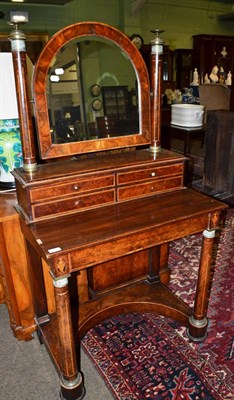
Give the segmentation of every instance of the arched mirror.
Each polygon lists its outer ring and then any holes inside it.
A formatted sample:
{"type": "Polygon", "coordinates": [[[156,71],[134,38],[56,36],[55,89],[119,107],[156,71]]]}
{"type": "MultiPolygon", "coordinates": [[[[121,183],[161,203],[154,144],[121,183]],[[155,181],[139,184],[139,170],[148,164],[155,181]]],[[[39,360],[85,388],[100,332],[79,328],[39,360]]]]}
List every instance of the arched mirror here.
{"type": "Polygon", "coordinates": [[[88,22],[90,23],[78,23],[65,28],[52,37],[43,50],[36,65],[34,74],[33,85],[36,121],[40,154],[43,159],[142,145],[149,144],[150,140],[150,94],[148,73],[143,60],[137,49],[126,36],[114,28],[100,23],[88,22]]]}

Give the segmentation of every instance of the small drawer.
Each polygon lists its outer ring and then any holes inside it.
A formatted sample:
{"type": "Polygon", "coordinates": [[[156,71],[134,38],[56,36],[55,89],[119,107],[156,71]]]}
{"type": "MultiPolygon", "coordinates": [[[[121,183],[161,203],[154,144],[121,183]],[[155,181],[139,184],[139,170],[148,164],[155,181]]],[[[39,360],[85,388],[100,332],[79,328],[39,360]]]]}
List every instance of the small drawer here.
{"type": "Polygon", "coordinates": [[[32,188],[30,191],[30,198],[32,203],[41,202],[39,201],[55,198],[59,198],[62,196],[67,196],[84,192],[87,192],[98,189],[103,188],[113,187],[115,183],[114,174],[108,175],[102,175],[97,177],[97,175],[92,175],[88,177],[83,178],[79,178],[71,180],[58,184],[52,185],[50,184],[46,186],[38,188],[32,188]]]}
{"type": "Polygon", "coordinates": [[[176,178],[172,178],[164,180],[160,180],[131,186],[118,188],[117,194],[118,198],[118,201],[122,201],[126,200],[154,194],[155,193],[163,192],[168,190],[181,187],[183,181],[182,177],[174,177],[176,178]]]}
{"type": "Polygon", "coordinates": [[[134,170],[117,174],[117,183],[118,185],[122,185],[128,183],[133,183],[138,181],[142,181],[152,179],[159,179],[163,177],[164,176],[171,176],[181,174],[183,173],[183,166],[182,162],[177,164],[173,164],[168,166],[163,166],[157,167],[154,165],[148,166],[143,169],[134,170]]]}
{"type": "Polygon", "coordinates": [[[89,194],[80,196],[75,196],[71,198],[62,200],[33,205],[32,208],[33,214],[33,218],[37,219],[40,218],[69,212],[82,210],[84,209],[91,208],[106,204],[115,202],[115,191],[114,189],[108,190],[89,194]]]}

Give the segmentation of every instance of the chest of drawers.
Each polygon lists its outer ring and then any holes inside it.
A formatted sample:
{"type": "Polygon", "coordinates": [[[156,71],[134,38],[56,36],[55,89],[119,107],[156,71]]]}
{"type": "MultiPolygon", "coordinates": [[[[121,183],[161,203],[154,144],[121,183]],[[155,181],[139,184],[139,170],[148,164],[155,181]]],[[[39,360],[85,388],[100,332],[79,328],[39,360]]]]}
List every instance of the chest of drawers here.
{"type": "Polygon", "coordinates": [[[18,198],[18,210],[23,215],[27,222],[36,221],[86,210],[155,194],[177,189],[183,187],[184,165],[185,157],[163,149],[157,156],[153,155],[147,150],[125,152],[120,154],[112,154],[80,160],[74,159],[61,163],[57,162],[40,165],[38,171],[30,174],[20,169],[14,171],[18,198]]]}

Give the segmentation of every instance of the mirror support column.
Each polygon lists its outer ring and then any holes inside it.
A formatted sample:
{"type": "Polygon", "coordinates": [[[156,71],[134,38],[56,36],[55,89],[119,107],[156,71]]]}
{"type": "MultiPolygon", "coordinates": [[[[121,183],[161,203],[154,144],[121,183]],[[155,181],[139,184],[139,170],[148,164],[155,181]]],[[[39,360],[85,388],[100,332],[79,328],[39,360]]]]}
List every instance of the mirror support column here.
{"type": "Polygon", "coordinates": [[[162,74],[162,67],[163,41],[159,36],[159,34],[164,31],[156,29],[156,30],[150,32],[156,33],[156,37],[150,42],[151,46],[151,142],[150,151],[154,153],[160,151],[161,147],[161,96],[162,74]]]}
{"type": "Polygon", "coordinates": [[[26,53],[26,45],[25,47],[26,36],[23,32],[19,30],[19,25],[15,22],[14,28],[9,37],[11,44],[11,49],[13,58],[13,62],[15,78],[16,91],[18,106],[19,116],[20,132],[22,145],[23,159],[23,167],[25,171],[31,172],[37,170],[36,152],[35,147],[34,134],[32,118],[30,107],[30,103],[29,96],[27,89],[27,76],[26,53]]]}

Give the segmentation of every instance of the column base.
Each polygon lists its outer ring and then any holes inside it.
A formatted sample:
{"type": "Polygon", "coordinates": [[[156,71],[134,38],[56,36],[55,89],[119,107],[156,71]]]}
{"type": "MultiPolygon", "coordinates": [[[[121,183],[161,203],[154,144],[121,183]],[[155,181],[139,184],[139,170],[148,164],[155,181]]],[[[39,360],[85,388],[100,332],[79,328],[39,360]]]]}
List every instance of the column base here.
{"type": "Polygon", "coordinates": [[[187,329],[187,335],[190,340],[194,342],[201,342],[205,340],[207,336],[207,332],[208,322],[207,318],[205,317],[201,320],[196,320],[192,315],[189,319],[189,326],[187,329]]]}
{"type": "Polygon", "coordinates": [[[203,336],[199,337],[196,337],[191,335],[189,331],[189,328],[187,328],[187,335],[190,341],[191,339],[191,341],[196,343],[203,342],[207,337],[207,331],[203,336]]]}
{"type": "Polygon", "coordinates": [[[61,383],[60,398],[62,400],[81,400],[84,398],[85,394],[85,390],[81,374],[79,374],[78,384],[77,382],[77,384],[73,386],[72,383],[71,383],[67,385],[62,381],[61,383]]]}
{"type": "Polygon", "coordinates": [[[151,145],[149,149],[149,151],[155,154],[156,153],[160,152],[162,150],[161,145],[151,145]]]}

